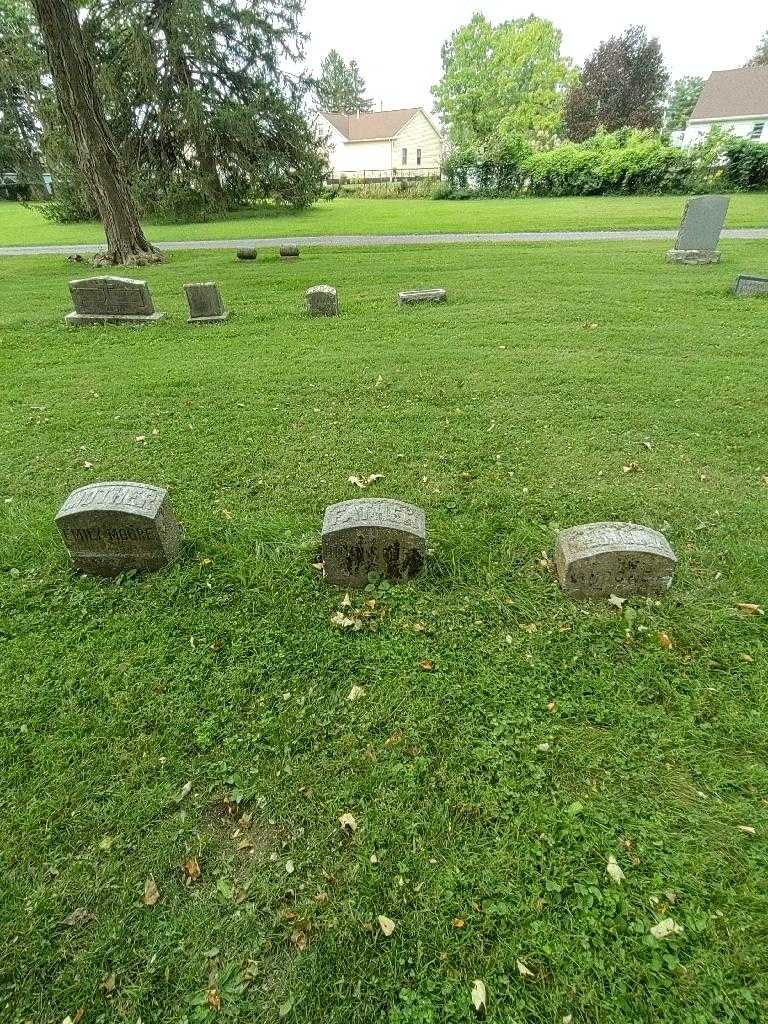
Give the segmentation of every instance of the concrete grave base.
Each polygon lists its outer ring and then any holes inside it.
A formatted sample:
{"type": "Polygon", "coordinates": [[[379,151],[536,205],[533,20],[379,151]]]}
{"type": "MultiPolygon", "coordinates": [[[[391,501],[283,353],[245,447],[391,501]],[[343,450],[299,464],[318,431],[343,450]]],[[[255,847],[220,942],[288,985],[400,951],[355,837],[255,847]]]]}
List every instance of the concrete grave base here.
{"type": "Polygon", "coordinates": [[[190,317],[186,320],[188,324],[206,324],[227,321],[230,315],[228,310],[224,314],[205,317],[190,317]]]}
{"type": "Polygon", "coordinates": [[[721,255],[720,251],[699,250],[680,250],[674,249],[668,251],[666,255],[667,262],[694,265],[716,264],[721,261],[721,255]]]}
{"type": "Polygon", "coordinates": [[[90,315],[73,312],[66,315],[65,322],[72,327],[108,325],[144,325],[153,324],[165,319],[166,313],[158,312],[144,316],[136,315],[90,315]]]}

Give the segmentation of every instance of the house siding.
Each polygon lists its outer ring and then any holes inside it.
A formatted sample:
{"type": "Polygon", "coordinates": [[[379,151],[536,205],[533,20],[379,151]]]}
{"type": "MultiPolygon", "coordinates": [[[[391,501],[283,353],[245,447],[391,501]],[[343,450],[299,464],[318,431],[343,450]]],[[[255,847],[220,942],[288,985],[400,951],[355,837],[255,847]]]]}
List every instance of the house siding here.
{"type": "Polygon", "coordinates": [[[753,130],[757,124],[761,123],[765,124],[761,137],[754,141],[768,142],[768,114],[760,116],[756,115],[745,118],[728,118],[708,120],[689,121],[680,141],[681,145],[686,146],[693,145],[706,138],[714,126],[728,131],[737,138],[750,138],[753,130]]]}
{"type": "Polygon", "coordinates": [[[422,149],[421,167],[434,170],[440,167],[442,160],[442,143],[441,139],[428,119],[423,113],[419,111],[392,141],[392,166],[399,170],[417,170],[417,149],[422,149]],[[406,147],[408,151],[408,165],[403,169],[402,160],[402,151],[406,147]]]}

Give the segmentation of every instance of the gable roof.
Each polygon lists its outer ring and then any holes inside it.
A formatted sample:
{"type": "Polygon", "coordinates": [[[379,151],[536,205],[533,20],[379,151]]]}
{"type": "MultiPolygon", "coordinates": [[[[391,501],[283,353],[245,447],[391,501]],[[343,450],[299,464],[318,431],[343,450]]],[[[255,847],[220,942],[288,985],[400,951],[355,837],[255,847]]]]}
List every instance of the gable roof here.
{"type": "Polygon", "coordinates": [[[396,110],[371,112],[349,115],[341,113],[322,112],[322,116],[328,121],[349,141],[354,142],[388,140],[394,138],[422,108],[418,107],[396,110]]]}
{"type": "Polygon", "coordinates": [[[768,66],[759,66],[714,72],[707,81],[691,116],[691,121],[756,116],[768,116],[768,66]]]}

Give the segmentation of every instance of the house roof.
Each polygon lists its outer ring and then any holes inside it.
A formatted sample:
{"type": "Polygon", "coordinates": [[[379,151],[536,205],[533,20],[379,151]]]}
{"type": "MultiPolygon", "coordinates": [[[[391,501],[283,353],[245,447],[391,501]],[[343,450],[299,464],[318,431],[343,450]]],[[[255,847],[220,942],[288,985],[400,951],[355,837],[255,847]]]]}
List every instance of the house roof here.
{"type": "Polygon", "coordinates": [[[355,142],[393,139],[422,108],[417,107],[395,110],[372,112],[363,112],[351,115],[329,112],[322,112],[322,116],[332,124],[348,141],[355,142]]]}
{"type": "Polygon", "coordinates": [[[756,116],[768,116],[768,66],[759,66],[714,72],[707,81],[691,116],[691,121],[756,116]]]}

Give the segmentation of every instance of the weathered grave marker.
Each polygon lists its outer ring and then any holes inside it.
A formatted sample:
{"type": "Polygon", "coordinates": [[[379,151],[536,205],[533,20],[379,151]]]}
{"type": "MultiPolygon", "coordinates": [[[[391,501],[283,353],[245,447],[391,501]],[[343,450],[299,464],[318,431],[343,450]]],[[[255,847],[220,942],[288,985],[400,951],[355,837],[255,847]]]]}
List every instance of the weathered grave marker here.
{"type": "Polygon", "coordinates": [[[424,303],[443,303],[447,302],[447,293],[445,289],[436,288],[438,289],[430,289],[401,292],[398,297],[399,305],[410,305],[424,303]]]}
{"type": "Polygon", "coordinates": [[[334,287],[327,285],[320,285],[309,289],[306,293],[308,313],[313,316],[339,316],[339,307],[337,291],[334,287]]]}
{"type": "Polygon", "coordinates": [[[286,261],[293,261],[298,259],[300,255],[300,250],[298,246],[294,245],[283,245],[280,249],[280,257],[286,261]]]}
{"type": "Polygon", "coordinates": [[[729,206],[729,197],[720,195],[706,195],[693,197],[687,201],[675,248],[666,253],[668,261],[690,264],[707,264],[719,262],[721,257],[718,247],[729,206]]]}
{"type": "Polygon", "coordinates": [[[768,278],[746,275],[740,275],[737,279],[734,286],[734,295],[739,296],[768,295],[768,278]]]}
{"type": "Polygon", "coordinates": [[[257,260],[258,256],[258,250],[255,248],[249,247],[251,248],[241,248],[237,250],[236,255],[237,260],[244,261],[257,260]]]}
{"type": "Polygon", "coordinates": [[[201,324],[224,321],[228,318],[229,312],[225,309],[219,289],[216,283],[212,282],[184,284],[184,288],[189,308],[189,323],[201,324]]]}
{"type": "Polygon", "coordinates": [[[426,544],[426,517],[424,511],[416,506],[392,499],[354,499],[333,505],[326,509],[322,530],[322,554],[326,578],[331,584],[350,589],[360,589],[366,586],[372,573],[378,573],[393,581],[403,581],[417,575],[423,567],[426,544]]]}
{"type": "Polygon", "coordinates": [[[135,482],[106,482],[86,485],[72,492],[57,513],[55,522],[62,535],[76,570],[91,575],[113,577],[130,570],[149,571],[166,567],[178,554],[181,530],[169,503],[167,489],[135,482]]]}
{"type": "Polygon", "coordinates": [[[145,281],[118,277],[104,276],[70,281],[69,285],[75,309],[64,318],[69,326],[84,326],[106,324],[149,324],[164,319],[165,313],[155,311],[149,287],[145,281]]]}
{"type": "Polygon", "coordinates": [[[614,594],[620,597],[635,595],[653,596],[665,593],[671,585],[677,563],[675,554],[663,534],[649,528],[635,524],[618,522],[603,522],[578,526],[562,531],[556,540],[555,564],[560,584],[565,592],[575,598],[606,598],[614,594]]]}

